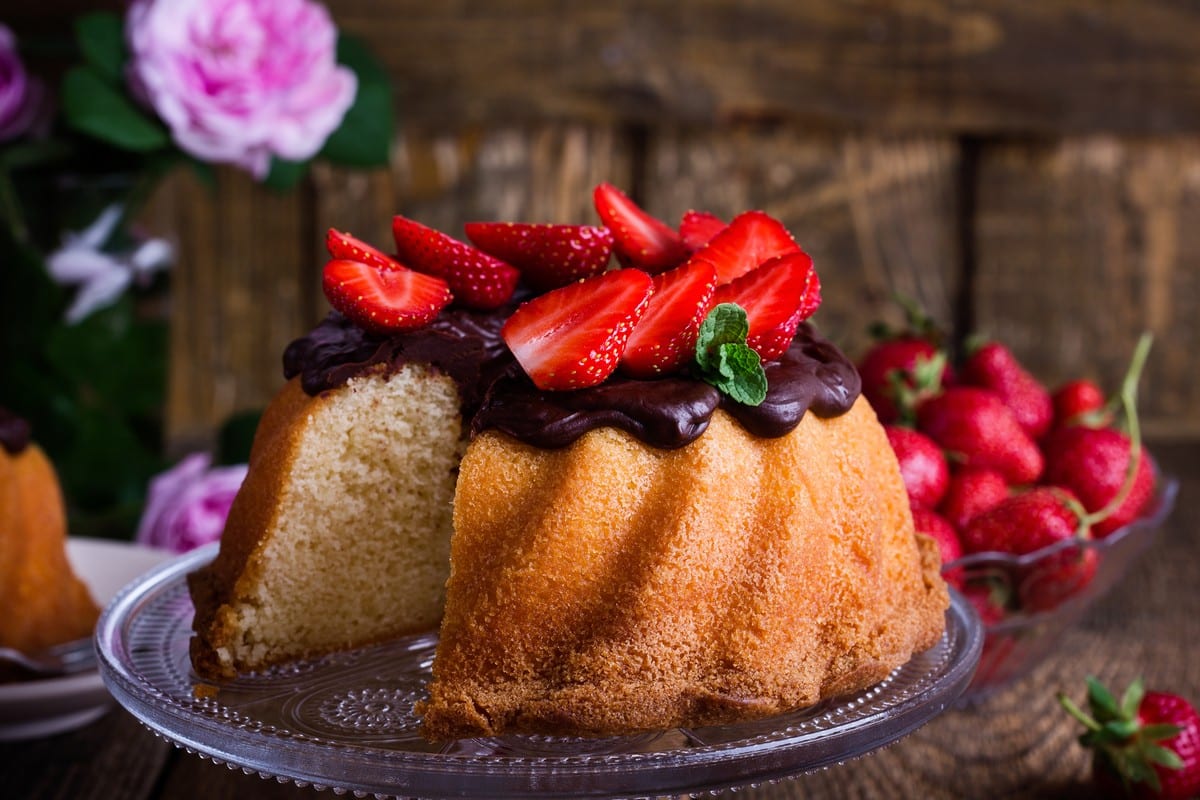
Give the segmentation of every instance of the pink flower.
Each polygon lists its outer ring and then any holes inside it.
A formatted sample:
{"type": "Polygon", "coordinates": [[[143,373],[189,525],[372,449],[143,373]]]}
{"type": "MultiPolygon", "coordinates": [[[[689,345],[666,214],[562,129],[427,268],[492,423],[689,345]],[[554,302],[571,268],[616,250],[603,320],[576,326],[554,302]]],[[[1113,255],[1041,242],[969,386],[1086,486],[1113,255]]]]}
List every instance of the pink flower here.
{"type": "Polygon", "coordinates": [[[13,139],[27,132],[38,119],[47,99],[43,84],[27,74],[25,67],[18,54],[14,35],[8,27],[0,23],[0,142],[13,139]]]}
{"type": "Polygon", "coordinates": [[[135,538],[140,543],[177,552],[183,552],[220,539],[230,507],[246,475],[247,465],[212,468],[210,455],[195,452],[171,469],[155,477],[150,483],[148,500],[135,538]]]}
{"type": "Polygon", "coordinates": [[[313,157],[340,123],[355,98],[357,86],[354,72],[336,63],[336,29],[326,9],[310,0],[136,0],[128,12],[126,32],[131,51],[130,80],[134,89],[166,123],[180,149],[204,161],[237,164],[261,178],[267,174],[272,156],[300,162],[313,157]]]}

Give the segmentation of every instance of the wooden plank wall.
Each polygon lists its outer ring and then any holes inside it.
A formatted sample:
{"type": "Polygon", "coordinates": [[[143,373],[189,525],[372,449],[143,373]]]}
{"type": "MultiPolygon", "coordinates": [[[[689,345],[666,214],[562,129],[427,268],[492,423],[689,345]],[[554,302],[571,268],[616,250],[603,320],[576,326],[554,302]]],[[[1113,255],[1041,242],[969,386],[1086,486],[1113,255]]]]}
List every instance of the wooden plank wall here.
{"type": "MultiPolygon", "coordinates": [[[[862,352],[868,321],[899,318],[891,297],[898,292],[920,301],[957,339],[976,330],[1002,337],[1047,382],[1087,374],[1115,388],[1137,335],[1145,328],[1158,337],[1142,393],[1142,414],[1151,433],[1200,435],[1200,388],[1194,355],[1200,348],[1200,227],[1200,6],[1168,0],[943,3],[821,0],[572,3],[552,0],[421,2],[414,0],[336,0],[330,6],[341,28],[366,39],[394,77],[400,124],[390,168],[368,173],[319,168],[297,192],[277,196],[233,172],[221,172],[215,192],[178,175],[164,188],[150,220],[182,245],[175,296],[169,426],[175,450],[206,444],[219,422],[236,411],[261,407],[280,384],[279,353],[325,311],[319,287],[322,230],[333,225],[386,245],[391,214],[401,211],[457,235],[468,219],[594,220],[589,189],[601,179],[626,187],[652,211],[672,221],[691,206],[727,215],[758,206],[782,218],[817,260],[826,295],[816,321],[853,354],[862,352]]],[[[30,25],[79,0],[48,0],[25,14],[30,25]]]]}

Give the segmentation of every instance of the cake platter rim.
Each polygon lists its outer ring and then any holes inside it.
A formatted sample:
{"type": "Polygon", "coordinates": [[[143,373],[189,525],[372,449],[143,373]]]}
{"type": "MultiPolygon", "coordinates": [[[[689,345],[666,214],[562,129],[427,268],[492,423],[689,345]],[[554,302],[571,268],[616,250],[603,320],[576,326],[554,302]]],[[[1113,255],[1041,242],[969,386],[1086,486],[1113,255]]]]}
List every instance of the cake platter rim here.
{"type": "MultiPolygon", "coordinates": [[[[952,589],[943,637],[929,652],[947,647],[954,648],[935,680],[918,694],[846,723],[791,737],[779,728],[738,740],[738,744],[701,742],[666,752],[508,755],[421,751],[397,752],[370,746],[333,743],[292,731],[258,730],[235,717],[222,719],[202,702],[183,703],[133,668],[122,648],[123,628],[154,610],[155,599],[185,583],[187,574],[212,560],[219,549],[215,542],[159,565],[126,586],[105,608],[95,631],[102,679],[113,697],[155,735],[199,757],[278,781],[384,797],[525,797],[549,791],[583,797],[635,797],[715,791],[769,783],[818,770],[853,759],[901,739],[955,704],[970,682],[982,648],[983,628],[970,603],[952,589]]],[[[891,680],[925,654],[919,654],[880,684],[858,694],[816,706],[830,714],[878,702],[891,680]]],[[[792,714],[741,724],[749,730],[791,718],[792,714]]],[[[501,750],[506,737],[494,740],[469,740],[501,750]]],[[[672,732],[686,739],[694,733],[677,729],[672,732]]],[[[422,637],[436,643],[436,632],[422,637]]],[[[696,730],[730,730],[740,726],[696,730]]],[[[193,674],[195,684],[205,683],[193,674]]]]}

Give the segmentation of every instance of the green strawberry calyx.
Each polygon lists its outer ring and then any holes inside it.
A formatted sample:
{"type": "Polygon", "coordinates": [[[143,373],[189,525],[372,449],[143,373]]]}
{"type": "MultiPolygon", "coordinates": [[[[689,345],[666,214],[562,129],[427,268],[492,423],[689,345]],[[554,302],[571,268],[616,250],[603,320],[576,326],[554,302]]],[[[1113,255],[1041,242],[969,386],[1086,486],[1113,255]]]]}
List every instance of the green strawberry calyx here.
{"type": "Polygon", "coordinates": [[[1159,743],[1178,735],[1180,727],[1169,724],[1143,724],[1138,713],[1145,692],[1142,678],[1137,678],[1131,683],[1119,700],[1093,676],[1087,678],[1088,711],[1084,711],[1062,692],[1057,695],[1060,705],[1087,729],[1079,738],[1080,745],[1093,749],[1103,765],[1120,778],[1127,792],[1133,784],[1145,783],[1157,793],[1162,787],[1155,765],[1171,769],[1182,769],[1184,764],[1179,754],[1159,743]]]}
{"type": "Polygon", "coordinates": [[[760,405],[765,399],[767,391],[767,378],[758,353],[746,343],[749,330],[748,318],[745,309],[734,303],[720,303],[712,309],[701,325],[695,351],[696,371],[699,377],[739,403],[751,406],[760,405]]]}

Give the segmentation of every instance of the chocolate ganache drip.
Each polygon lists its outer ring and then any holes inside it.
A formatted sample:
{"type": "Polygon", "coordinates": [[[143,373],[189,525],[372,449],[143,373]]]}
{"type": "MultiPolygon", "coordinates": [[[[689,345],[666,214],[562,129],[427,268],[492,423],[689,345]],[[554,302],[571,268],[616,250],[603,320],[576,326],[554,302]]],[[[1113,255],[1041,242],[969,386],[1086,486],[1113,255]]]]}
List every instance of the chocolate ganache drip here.
{"type": "Polygon", "coordinates": [[[31,440],[31,427],[28,421],[0,406],[0,446],[10,455],[18,455],[28,447],[31,440]]]}
{"type": "Polygon", "coordinates": [[[781,437],[795,428],[808,410],[824,418],[848,412],[860,393],[862,383],[852,363],[835,346],[818,336],[809,324],[802,325],[790,349],[780,359],[765,365],[769,390],[761,406],[742,406],[706,383],[683,375],[653,380],[639,380],[615,376],[598,386],[572,391],[544,391],[537,389],[517,364],[499,334],[508,311],[485,313],[456,310],[444,313],[426,328],[387,337],[365,333],[335,311],[308,335],[290,344],[284,355],[285,374],[289,379],[300,374],[303,388],[310,396],[340,386],[351,378],[380,368],[394,370],[406,362],[430,363],[456,381],[463,399],[463,412],[473,436],[487,429],[497,429],[535,447],[564,448],[588,430],[606,426],[621,428],[649,445],[665,449],[679,448],[701,436],[718,406],[734,417],[750,432],[763,438],[781,437]]]}

